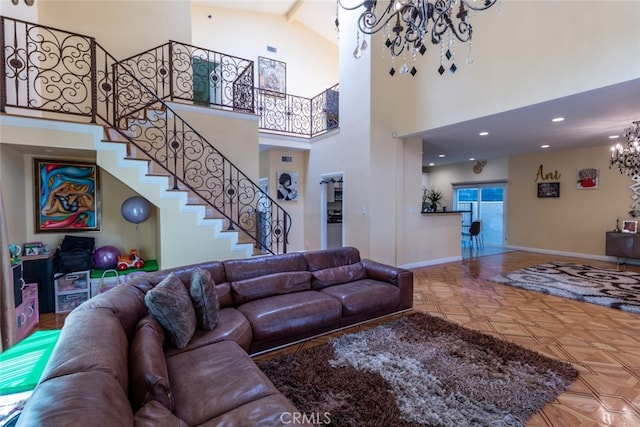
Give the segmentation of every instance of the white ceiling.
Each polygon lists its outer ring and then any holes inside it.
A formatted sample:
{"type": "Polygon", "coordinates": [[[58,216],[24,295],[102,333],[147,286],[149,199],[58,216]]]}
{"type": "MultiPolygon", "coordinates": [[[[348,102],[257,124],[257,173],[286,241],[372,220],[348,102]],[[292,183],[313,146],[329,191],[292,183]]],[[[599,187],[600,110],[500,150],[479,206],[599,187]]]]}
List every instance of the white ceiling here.
{"type": "MultiPolygon", "coordinates": [[[[417,135],[423,139],[423,164],[427,166],[431,162],[440,165],[468,162],[470,157],[480,161],[531,153],[541,150],[541,145],[550,144],[549,150],[569,149],[582,146],[611,145],[610,135],[618,135],[635,120],[640,120],[640,78],[635,80],[505,112],[423,132],[417,135]],[[553,123],[551,119],[558,116],[566,118],[563,122],[553,123]],[[488,131],[490,135],[483,137],[477,135],[481,131],[488,131]]],[[[197,2],[224,7],[285,15],[289,21],[301,23],[333,42],[337,42],[334,22],[336,11],[336,0],[234,0],[230,1],[208,0],[196,0],[197,2]]],[[[355,0],[347,4],[356,4],[355,0]]]]}
{"type": "Polygon", "coordinates": [[[550,144],[549,150],[559,150],[598,145],[613,145],[610,135],[620,135],[618,141],[622,141],[622,131],[635,120],[640,120],[640,78],[630,81],[501,113],[426,131],[419,134],[423,141],[423,164],[427,165],[431,162],[441,165],[465,162],[472,158],[483,160],[526,154],[542,150],[541,145],[550,144]],[[554,117],[565,117],[563,122],[551,122],[554,117]],[[478,136],[481,131],[489,132],[488,136],[478,136]],[[438,158],[439,154],[445,154],[445,158],[438,158]]]}

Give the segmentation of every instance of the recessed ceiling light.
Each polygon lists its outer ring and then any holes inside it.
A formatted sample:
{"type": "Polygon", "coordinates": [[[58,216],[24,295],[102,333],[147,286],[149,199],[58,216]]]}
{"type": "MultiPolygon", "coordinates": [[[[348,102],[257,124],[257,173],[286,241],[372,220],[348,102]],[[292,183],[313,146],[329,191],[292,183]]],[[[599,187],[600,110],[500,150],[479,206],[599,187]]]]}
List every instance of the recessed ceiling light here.
{"type": "Polygon", "coordinates": [[[469,161],[474,161],[475,159],[476,158],[473,157],[469,158],[469,161]]]}
{"type": "Polygon", "coordinates": [[[548,144],[543,144],[545,145],[541,145],[541,148],[545,149],[550,147],[550,145],[548,144]]]}
{"type": "Polygon", "coordinates": [[[438,156],[439,158],[443,158],[446,157],[445,154],[439,154],[438,156]]]}
{"type": "Polygon", "coordinates": [[[428,164],[428,166],[432,166],[436,165],[432,162],[428,164]]]}
{"type": "Polygon", "coordinates": [[[564,117],[557,117],[552,119],[552,122],[561,122],[565,120],[564,117]]]}
{"type": "Polygon", "coordinates": [[[607,138],[611,139],[615,139],[619,138],[619,135],[612,135],[607,138]]]}
{"type": "Polygon", "coordinates": [[[489,132],[487,131],[481,131],[480,133],[479,131],[479,136],[485,136],[489,135],[489,132]]]}

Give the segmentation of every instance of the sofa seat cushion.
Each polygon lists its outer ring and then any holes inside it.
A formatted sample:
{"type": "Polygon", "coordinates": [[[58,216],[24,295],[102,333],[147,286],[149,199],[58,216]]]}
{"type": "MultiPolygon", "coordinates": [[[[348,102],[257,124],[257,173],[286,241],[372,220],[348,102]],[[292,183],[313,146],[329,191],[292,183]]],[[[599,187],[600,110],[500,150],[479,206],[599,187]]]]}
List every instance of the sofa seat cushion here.
{"type": "Polygon", "coordinates": [[[135,413],[134,420],[134,427],[188,427],[187,424],[178,418],[170,411],[160,403],[154,400],[151,400],[145,404],[142,408],[135,413]]]}
{"type": "Polygon", "coordinates": [[[244,280],[231,282],[231,286],[234,304],[239,305],[254,300],[272,296],[285,294],[307,290],[311,290],[311,273],[304,271],[294,271],[290,272],[275,273],[244,280]]]}
{"type": "Polygon", "coordinates": [[[284,295],[280,295],[252,301],[238,307],[239,311],[248,319],[253,329],[254,341],[272,340],[315,330],[339,322],[342,315],[342,308],[340,302],[334,298],[317,291],[304,291],[284,295]]]}
{"type": "Polygon", "coordinates": [[[250,324],[246,318],[237,310],[233,308],[225,308],[220,311],[217,327],[211,331],[200,329],[196,330],[190,342],[182,349],[178,349],[174,347],[165,346],[165,355],[167,358],[186,351],[205,346],[224,340],[230,340],[235,342],[248,352],[252,341],[252,329],[250,324]]]}
{"type": "Polygon", "coordinates": [[[245,426],[258,427],[265,427],[295,425],[296,427],[301,426],[311,426],[313,425],[302,422],[301,417],[292,418],[298,415],[300,411],[282,394],[268,396],[258,400],[253,401],[227,412],[207,422],[202,426],[229,427],[245,426]]]}
{"type": "Polygon", "coordinates": [[[399,303],[400,293],[399,288],[388,283],[368,279],[364,279],[353,282],[332,286],[325,288],[319,291],[335,298],[342,303],[343,317],[347,317],[364,313],[372,313],[387,310],[393,310],[397,308],[399,303]]]}
{"type": "Polygon", "coordinates": [[[170,380],[174,394],[175,407],[174,414],[190,426],[198,425],[248,403],[279,393],[275,387],[253,362],[244,350],[232,341],[221,341],[216,343],[181,353],[167,359],[167,363],[170,380]]]}

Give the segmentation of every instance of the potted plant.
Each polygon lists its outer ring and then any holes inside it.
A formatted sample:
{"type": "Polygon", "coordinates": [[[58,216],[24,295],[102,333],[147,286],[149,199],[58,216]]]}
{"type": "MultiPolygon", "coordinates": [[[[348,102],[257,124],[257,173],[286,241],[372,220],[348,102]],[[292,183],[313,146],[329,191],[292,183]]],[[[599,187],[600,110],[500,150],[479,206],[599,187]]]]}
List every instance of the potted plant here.
{"type": "Polygon", "coordinates": [[[429,189],[423,186],[422,209],[423,212],[435,212],[440,204],[443,197],[443,195],[441,191],[432,187],[429,189]]]}

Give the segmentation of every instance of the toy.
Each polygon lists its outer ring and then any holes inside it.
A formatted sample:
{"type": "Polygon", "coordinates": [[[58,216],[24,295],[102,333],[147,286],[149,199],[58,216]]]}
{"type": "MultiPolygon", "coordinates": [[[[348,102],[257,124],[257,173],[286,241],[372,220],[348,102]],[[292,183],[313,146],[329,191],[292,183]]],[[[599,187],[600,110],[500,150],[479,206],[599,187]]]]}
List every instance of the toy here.
{"type": "Polygon", "coordinates": [[[144,265],[144,260],[141,258],[139,249],[131,249],[128,255],[122,255],[118,256],[118,260],[117,269],[121,271],[127,270],[129,268],[142,268],[144,265]]]}
{"type": "Polygon", "coordinates": [[[113,246],[103,246],[96,249],[93,254],[93,259],[95,267],[101,269],[113,269],[118,264],[120,251],[119,249],[113,246]]]}

